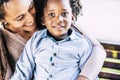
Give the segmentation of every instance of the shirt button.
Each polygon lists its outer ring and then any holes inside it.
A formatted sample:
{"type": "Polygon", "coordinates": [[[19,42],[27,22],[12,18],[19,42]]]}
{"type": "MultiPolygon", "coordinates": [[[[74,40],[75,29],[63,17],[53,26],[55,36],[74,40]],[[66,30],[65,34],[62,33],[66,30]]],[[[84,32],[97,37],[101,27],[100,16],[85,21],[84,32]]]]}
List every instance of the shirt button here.
{"type": "Polygon", "coordinates": [[[56,64],[53,63],[50,65],[54,66],[56,64]]]}
{"type": "Polygon", "coordinates": [[[52,55],[56,56],[58,54],[55,53],[52,55]]]}
{"type": "Polygon", "coordinates": [[[58,45],[60,43],[55,43],[58,45]]]}
{"type": "Polygon", "coordinates": [[[51,56],[50,58],[50,62],[52,62],[53,58],[51,56]]]}
{"type": "Polygon", "coordinates": [[[52,75],[49,75],[50,78],[52,78],[52,75]]]}

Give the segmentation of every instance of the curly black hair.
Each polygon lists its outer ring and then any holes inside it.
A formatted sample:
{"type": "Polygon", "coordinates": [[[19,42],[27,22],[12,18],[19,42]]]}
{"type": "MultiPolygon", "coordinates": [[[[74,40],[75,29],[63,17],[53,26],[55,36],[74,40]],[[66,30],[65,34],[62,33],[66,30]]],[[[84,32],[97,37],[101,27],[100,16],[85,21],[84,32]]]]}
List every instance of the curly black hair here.
{"type": "Polygon", "coordinates": [[[72,12],[74,16],[76,19],[77,21],[77,17],[79,14],[82,15],[82,5],[80,1],[81,0],[68,0],[70,1],[70,5],[72,9],[72,12]]]}
{"type": "MultiPolygon", "coordinates": [[[[40,24],[42,20],[41,19],[43,15],[43,9],[46,7],[47,3],[48,0],[34,0],[36,11],[36,19],[37,27],[40,28],[38,27],[45,28],[45,26],[44,26],[41,24],[40,24]]],[[[76,20],[77,20],[77,17],[79,14],[82,15],[81,12],[82,14],[82,6],[80,0],[69,0],[71,8],[72,8],[72,13],[76,20]]]]}

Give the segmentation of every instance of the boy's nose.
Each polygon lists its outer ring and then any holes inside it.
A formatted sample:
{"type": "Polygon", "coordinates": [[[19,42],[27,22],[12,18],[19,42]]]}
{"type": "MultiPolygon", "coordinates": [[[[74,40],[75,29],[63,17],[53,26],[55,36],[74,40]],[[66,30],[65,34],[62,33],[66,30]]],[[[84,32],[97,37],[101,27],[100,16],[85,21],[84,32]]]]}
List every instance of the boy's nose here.
{"type": "Polygon", "coordinates": [[[58,16],[57,21],[57,23],[62,22],[64,21],[62,20],[64,20],[62,16],[60,16],[62,15],[58,16]]]}

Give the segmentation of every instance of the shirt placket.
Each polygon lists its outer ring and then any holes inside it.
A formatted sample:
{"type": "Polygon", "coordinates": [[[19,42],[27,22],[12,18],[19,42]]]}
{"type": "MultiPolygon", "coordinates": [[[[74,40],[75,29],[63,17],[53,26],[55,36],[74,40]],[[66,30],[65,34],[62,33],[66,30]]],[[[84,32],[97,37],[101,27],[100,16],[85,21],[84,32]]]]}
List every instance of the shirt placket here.
{"type": "Polygon", "coordinates": [[[56,68],[54,67],[57,65],[56,62],[56,58],[58,55],[58,48],[57,48],[59,43],[55,43],[52,47],[51,55],[49,59],[50,66],[49,67],[49,78],[46,79],[49,80],[53,80],[53,78],[55,74],[56,70],[55,72],[56,68]]]}

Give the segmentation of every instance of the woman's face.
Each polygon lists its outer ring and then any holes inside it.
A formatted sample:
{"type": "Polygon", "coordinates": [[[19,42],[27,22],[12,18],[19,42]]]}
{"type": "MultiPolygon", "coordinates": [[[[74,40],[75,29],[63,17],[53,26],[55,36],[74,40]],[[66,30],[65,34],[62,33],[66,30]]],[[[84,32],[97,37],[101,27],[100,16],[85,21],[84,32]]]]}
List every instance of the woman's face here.
{"type": "Polygon", "coordinates": [[[35,9],[33,0],[10,0],[9,2],[5,3],[4,2],[5,16],[4,18],[5,20],[9,25],[8,26],[7,25],[8,29],[10,29],[14,31],[29,31],[27,32],[32,31],[36,28],[34,18],[35,20],[35,9]]]}

